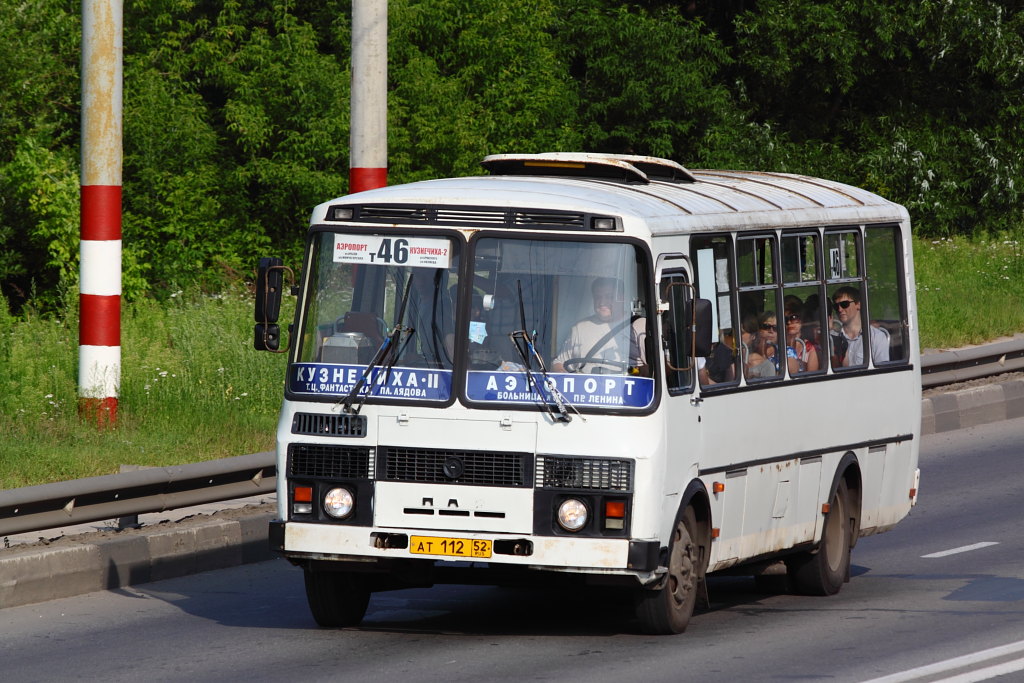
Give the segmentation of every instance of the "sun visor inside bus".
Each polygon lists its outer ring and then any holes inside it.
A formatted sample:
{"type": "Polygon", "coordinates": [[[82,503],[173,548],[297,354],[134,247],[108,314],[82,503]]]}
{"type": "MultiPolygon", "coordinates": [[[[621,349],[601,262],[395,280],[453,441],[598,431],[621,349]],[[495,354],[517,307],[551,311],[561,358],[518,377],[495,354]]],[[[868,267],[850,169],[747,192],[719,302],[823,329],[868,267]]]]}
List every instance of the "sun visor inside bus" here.
{"type": "Polygon", "coordinates": [[[671,160],[635,155],[549,153],[528,155],[506,154],[488,156],[480,164],[493,175],[527,175],[584,177],[646,184],[655,181],[685,183],[696,182],[695,178],[686,168],[671,160]]]}

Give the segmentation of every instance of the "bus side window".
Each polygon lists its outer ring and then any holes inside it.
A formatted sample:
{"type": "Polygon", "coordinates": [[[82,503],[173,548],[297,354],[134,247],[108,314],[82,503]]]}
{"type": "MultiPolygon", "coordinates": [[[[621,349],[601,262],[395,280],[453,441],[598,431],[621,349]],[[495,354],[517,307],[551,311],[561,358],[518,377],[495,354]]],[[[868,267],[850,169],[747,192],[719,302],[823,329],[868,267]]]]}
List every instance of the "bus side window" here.
{"type": "Polygon", "coordinates": [[[860,233],[854,228],[826,232],[824,238],[824,255],[826,270],[826,293],[830,300],[828,321],[830,354],[833,372],[849,367],[859,367],[864,365],[863,343],[860,333],[864,320],[861,305],[862,272],[859,255],[860,233]],[[850,303],[855,298],[857,303],[850,303]]]}
{"type": "Polygon", "coordinates": [[[781,246],[784,302],[783,307],[784,314],[778,322],[780,343],[784,338],[789,376],[795,376],[805,373],[824,372],[827,368],[827,334],[825,330],[822,281],[818,264],[819,238],[818,233],[806,232],[783,234],[781,246]]]}
{"type": "Polygon", "coordinates": [[[733,306],[734,281],[732,275],[732,240],[726,235],[696,236],[691,242],[691,251],[696,271],[696,281],[698,296],[709,301],[711,317],[710,329],[711,337],[711,348],[704,362],[706,367],[699,374],[699,380],[702,385],[710,387],[733,384],[738,380],[737,366],[739,345],[741,336],[733,306]]]}
{"type": "Polygon", "coordinates": [[[737,262],[739,311],[743,345],[741,349],[744,373],[747,381],[781,378],[786,367],[782,360],[785,356],[785,332],[783,316],[779,313],[777,268],[775,259],[776,241],[774,235],[737,239],[737,262]]]}
{"type": "Polygon", "coordinates": [[[882,330],[887,336],[889,348],[888,361],[904,361],[908,358],[909,350],[906,342],[909,326],[906,308],[906,298],[901,286],[903,275],[901,271],[900,234],[897,226],[868,226],[865,233],[865,250],[867,270],[870,325],[882,330]]]}

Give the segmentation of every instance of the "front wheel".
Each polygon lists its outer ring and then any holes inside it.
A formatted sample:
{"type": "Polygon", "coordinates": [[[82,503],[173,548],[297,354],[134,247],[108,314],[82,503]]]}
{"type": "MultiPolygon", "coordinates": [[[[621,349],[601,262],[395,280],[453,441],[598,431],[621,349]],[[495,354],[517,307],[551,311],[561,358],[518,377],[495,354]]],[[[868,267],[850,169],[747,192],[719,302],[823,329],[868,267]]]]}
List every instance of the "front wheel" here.
{"type": "Polygon", "coordinates": [[[370,594],[363,577],[357,574],[345,572],[315,571],[307,567],[304,571],[305,588],[308,603],[315,621],[322,627],[343,627],[356,625],[364,618],[368,605],[370,594]]]}
{"type": "Polygon", "coordinates": [[[832,595],[838,593],[849,574],[853,527],[853,515],[846,481],[841,479],[830,503],[829,511],[825,517],[821,543],[816,551],[799,555],[787,562],[788,573],[797,592],[807,595],[832,595]]]}
{"type": "Polygon", "coordinates": [[[656,590],[642,590],[637,607],[637,613],[643,632],[654,635],[682,634],[687,627],[695,606],[698,589],[703,579],[702,555],[697,543],[697,524],[693,509],[688,507],[675,526],[669,549],[667,573],[662,586],[656,590]]]}

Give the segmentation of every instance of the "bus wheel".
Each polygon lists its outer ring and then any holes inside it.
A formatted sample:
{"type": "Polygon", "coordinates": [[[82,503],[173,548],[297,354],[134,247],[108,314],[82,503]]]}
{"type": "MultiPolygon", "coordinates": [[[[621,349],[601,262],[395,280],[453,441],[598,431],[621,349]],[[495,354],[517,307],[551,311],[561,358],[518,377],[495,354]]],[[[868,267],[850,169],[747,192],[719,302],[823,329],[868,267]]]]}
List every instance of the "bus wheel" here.
{"type": "Polygon", "coordinates": [[[656,590],[642,590],[637,607],[637,613],[642,630],[646,633],[656,635],[678,634],[685,631],[693,612],[700,582],[701,558],[695,539],[697,524],[693,509],[688,507],[676,524],[669,549],[667,573],[662,586],[656,590]]]}
{"type": "Polygon", "coordinates": [[[307,567],[304,571],[305,587],[308,604],[315,621],[322,627],[343,627],[357,625],[363,618],[367,610],[370,593],[361,576],[345,572],[315,571],[307,567]]]}
{"type": "Polygon", "coordinates": [[[852,537],[851,510],[848,488],[845,481],[841,479],[831,501],[829,511],[825,518],[821,543],[816,551],[802,554],[793,558],[787,562],[787,569],[797,592],[808,595],[831,595],[839,592],[849,573],[852,537]]]}

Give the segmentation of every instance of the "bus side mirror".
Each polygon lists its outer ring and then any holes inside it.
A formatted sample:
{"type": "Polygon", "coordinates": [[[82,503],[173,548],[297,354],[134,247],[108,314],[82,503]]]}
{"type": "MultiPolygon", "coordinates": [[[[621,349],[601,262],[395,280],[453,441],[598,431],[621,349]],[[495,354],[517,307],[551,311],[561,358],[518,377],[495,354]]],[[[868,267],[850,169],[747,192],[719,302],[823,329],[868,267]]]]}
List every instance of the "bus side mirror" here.
{"type": "Polygon", "coordinates": [[[255,325],[254,344],[255,350],[262,351],[278,351],[280,344],[280,328],[278,324],[267,324],[259,323],[255,325]]]}
{"type": "Polygon", "coordinates": [[[280,314],[283,262],[281,258],[260,258],[257,270],[255,308],[255,323],[276,323],[280,314]]]}
{"type": "Polygon", "coordinates": [[[254,331],[254,346],[256,350],[278,352],[280,347],[280,327],[277,323],[280,313],[282,297],[283,275],[285,270],[295,279],[290,269],[283,265],[282,258],[266,257],[259,260],[255,287],[255,307],[254,318],[256,323],[254,331]]]}

